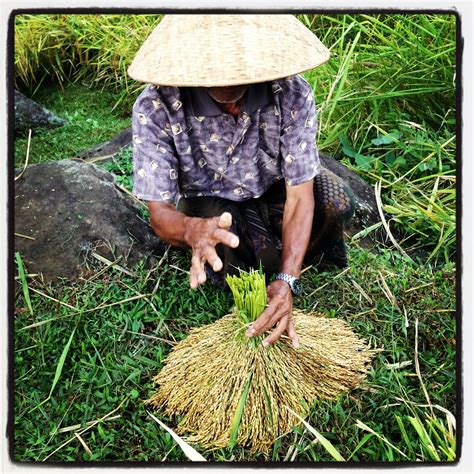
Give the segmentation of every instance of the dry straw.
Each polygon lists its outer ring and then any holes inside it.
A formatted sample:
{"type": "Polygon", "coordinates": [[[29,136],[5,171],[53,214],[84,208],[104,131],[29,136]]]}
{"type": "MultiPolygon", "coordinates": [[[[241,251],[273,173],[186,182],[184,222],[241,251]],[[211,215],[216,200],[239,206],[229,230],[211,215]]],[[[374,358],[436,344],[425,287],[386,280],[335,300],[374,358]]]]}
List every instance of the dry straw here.
{"type": "MultiPolygon", "coordinates": [[[[241,305],[237,310],[214,323],[191,331],[188,337],[176,346],[166,360],[165,367],[154,379],[158,389],[147,403],[163,410],[167,416],[182,416],[177,429],[177,433],[188,435],[187,441],[210,448],[241,445],[255,452],[266,452],[278,437],[288,432],[300,421],[291,411],[305,417],[315,399],[331,399],[358,386],[365,378],[372,355],[365,342],[358,337],[347,323],[338,319],[330,319],[318,314],[294,310],[295,327],[300,337],[300,348],[295,350],[287,339],[282,339],[274,345],[266,348],[247,339],[243,334],[249,314],[241,305]]],[[[251,272],[255,285],[262,286],[261,278],[255,278],[256,272],[251,272]]],[[[236,297],[236,281],[229,283],[236,297]]],[[[236,303],[238,303],[243,294],[237,294],[236,303]]],[[[253,290],[247,288],[247,294],[253,290]]]]}

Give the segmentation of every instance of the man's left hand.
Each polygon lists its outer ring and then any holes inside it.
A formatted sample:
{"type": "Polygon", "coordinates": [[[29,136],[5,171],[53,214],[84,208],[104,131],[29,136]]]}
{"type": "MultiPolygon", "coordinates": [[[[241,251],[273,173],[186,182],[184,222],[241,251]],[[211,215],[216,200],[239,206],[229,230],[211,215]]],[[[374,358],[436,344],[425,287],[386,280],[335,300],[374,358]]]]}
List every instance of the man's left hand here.
{"type": "Polygon", "coordinates": [[[272,333],[261,342],[264,347],[274,343],[286,332],[291,341],[294,348],[299,348],[299,338],[294,328],[294,324],[292,318],[292,311],[293,297],[289,286],[285,281],[277,280],[267,286],[267,299],[268,303],[267,307],[249,328],[245,334],[250,337],[257,336],[267,331],[276,326],[272,333]]]}

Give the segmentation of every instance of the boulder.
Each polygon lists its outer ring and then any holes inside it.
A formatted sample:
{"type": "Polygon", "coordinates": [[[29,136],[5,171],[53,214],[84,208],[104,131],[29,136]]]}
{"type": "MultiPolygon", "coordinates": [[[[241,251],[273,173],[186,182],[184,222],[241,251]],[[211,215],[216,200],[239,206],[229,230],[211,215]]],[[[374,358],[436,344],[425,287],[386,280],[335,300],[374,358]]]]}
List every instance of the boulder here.
{"type": "Polygon", "coordinates": [[[59,277],[70,279],[95,271],[102,265],[98,263],[97,255],[113,261],[122,256],[119,265],[129,267],[143,259],[152,265],[155,260],[153,256],[162,255],[165,247],[145,221],[141,219],[132,198],[120,192],[114,184],[114,175],[92,164],[69,160],[63,160],[30,165],[15,183],[15,250],[21,253],[29,273],[41,273],[45,281],[52,281],[59,277]]]}
{"type": "Polygon", "coordinates": [[[53,113],[27,97],[15,89],[14,105],[15,111],[15,132],[21,132],[29,129],[44,128],[52,128],[62,126],[67,122],[63,119],[58,117],[53,113]]]}
{"type": "Polygon", "coordinates": [[[129,127],[118,134],[108,141],[99,144],[91,148],[78,153],[75,157],[89,162],[105,161],[109,160],[122,149],[131,146],[132,138],[132,128],[129,127]]]}

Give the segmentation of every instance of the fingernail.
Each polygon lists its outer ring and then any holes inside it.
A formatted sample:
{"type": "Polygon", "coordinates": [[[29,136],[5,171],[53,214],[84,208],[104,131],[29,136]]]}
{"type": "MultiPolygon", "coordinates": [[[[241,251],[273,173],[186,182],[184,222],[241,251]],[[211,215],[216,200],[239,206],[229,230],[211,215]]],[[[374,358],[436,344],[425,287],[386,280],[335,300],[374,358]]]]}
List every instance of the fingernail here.
{"type": "Polygon", "coordinates": [[[294,341],[293,344],[293,348],[297,349],[301,346],[299,346],[299,342],[298,341],[294,341]]]}
{"type": "Polygon", "coordinates": [[[234,238],[232,241],[232,245],[235,247],[238,246],[239,242],[238,238],[234,238]]]}
{"type": "Polygon", "coordinates": [[[247,330],[246,335],[249,336],[253,336],[255,333],[255,329],[251,328],[247,330]]]}
{"type": "Polygon", "coordinates": [[[262,346],[265,347],[269,346],[269,342],[265,340],[263,341],[262,342],[262,346]]]}

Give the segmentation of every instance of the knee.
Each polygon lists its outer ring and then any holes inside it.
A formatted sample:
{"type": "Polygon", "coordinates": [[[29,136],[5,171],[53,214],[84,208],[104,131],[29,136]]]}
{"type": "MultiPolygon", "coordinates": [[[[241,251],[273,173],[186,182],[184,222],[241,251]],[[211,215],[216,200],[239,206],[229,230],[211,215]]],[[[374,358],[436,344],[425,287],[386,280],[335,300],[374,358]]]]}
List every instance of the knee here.
{"type": "Polygon", "coordinates": [[[317,209],[332,218],[344,222],[351,218],[355,211],[355,198],[353,192],[343,180],[331,174],[327,173],[315,179],[315,198],[317,209]]]}
{"type": "Polygon", "coordinates": [[[345,187],[341,187],[339,191],[333,195],[329,201],[328,210],[333,216],[335,218],[339,219],[344,222],[350,219],[353,215],[355,211],[355,199],[353,193],[345,187]]]}

